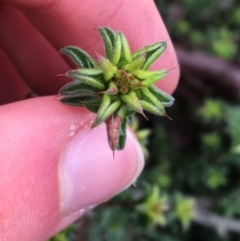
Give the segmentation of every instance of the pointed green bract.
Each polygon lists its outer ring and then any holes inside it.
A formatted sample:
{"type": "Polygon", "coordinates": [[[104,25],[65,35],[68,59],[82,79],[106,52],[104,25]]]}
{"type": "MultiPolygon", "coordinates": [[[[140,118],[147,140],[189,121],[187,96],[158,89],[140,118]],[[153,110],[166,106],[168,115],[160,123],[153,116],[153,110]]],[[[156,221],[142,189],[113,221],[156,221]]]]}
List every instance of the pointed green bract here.
{"type": "Polygon", "coordinates": [[[156,115],[163,116],[165,115],[165,111],[164,109],[160,109],[153,104],[150,103],[144,100],[140,100],[141,105],[143,109],[149,111],[149,112],[154,114],[156,115]]]}
{"type": "Polygon", "coordinates": [[[175,99],[170,95],[161,90],[154,86],[149,86],[148,88],[150,92],[154,94],[159,101],[164,105],[162,106],[168,107],[172,106],[173,102],[174,104],[175,99]]]}
{"type": "Polygon", "coordinates": [[[146,59],[144,64],[142,67],[143,70],[147,70],[161,55],[166,49],[167,47],[167,43],[164,41],[162,41],[149,46],[146,46],[140,50],[132,54],[133,60],[134,60],[140,56],[141,54],[145,53],[146,55],[146,59]]]}
{"type": "Polygon", "coordinates": [[[115,39],[116,35],[115,33],[111,28],[107,27],[99,27],[98,30],[99,32],[99,29],[104,29],[110,40],[113,46],[114,46],[115,39]]]}
{"type": "Polygon", "coordinates": [[[97,100],[101,99],[97,96],[89,96],[91,95],[86,96],[82,95],[83,96],[66,96],[60,100],[63,103],[68,105],[79,106],[84,106],[84,102],[87,101],[97,100]]]}
{"type": "Polygon", "coordinates": [[[82,68],[78,70],[78,73],[83,75],[90,76],[97,76],[102,74],[103,72],[103,70],[99,68],[87,69],[89,68],[82,68]]]}
{"type": "Polygon", "coordinates": [[[160,48],[155,51],[150,55],[149,54],[146,58],[146,60],[142,68],[143,70],[147,70],[158,58],[165,50],[166,48],[166,44],[165,46],[161,46],[161,48],[160,48]]]}
{"type": "Polygon", "coordinates": [[[117,71],[118,70],[116,66],[111,63],[108,59],[101,56],[99,56],[99,61],[101,66],[103,70],[103,75],[105,80],[108,81],[112,78],[117,71]]]}
{"type": "Polygon", "coordinates": [[[111,62],[115,65],[118,64],[119,61],[121,57],[122,45],[121,37],[119,31],[118,33],[117,31],[116,36],[114,44],[114,50],[112,60],[111,62]]]}
{"type": "Polygon", "coordinates": [[[105,111],[98,111],[97,116],[97,117],[94,121],[91,127],[92,128],[93,128],[101,124],[102,123],[111,115],[120,107],[121,103],[120,101],[116,101],[114,102],[108,106],[109,107],[103,110],[105,111]]]}
{"type": "Polygon", "coordinates": [[[120,35],[122,44],[122,56],[124,60],[128,63],[132,62],[132,57],[130,48],[127,40],[125,36],[120,31],[120,35]]]}
{"type": "Polygon", "coordinates": [[[164,78],[161,76],[164,76],[165,72],[165,70],[153,71],[137,70],[132,72],[134,73],[133,74],[138,78],[142,80],[148,79],[151,78],[155,78],[159,79],[160,78],[164,78]]]}
{"type": "Polygon", "coordinates": [[[164,107],[160,100],[158,100],[158,99],[154,94],[150,92],[148,88],[145,87],[140,90],[142,92],[143,100],[152,104],[153,105],[155,105],[159,110],[163,110],[164,112],[164,107]]]}
{"type": "Polygon", "coordinates": [[[68,71],[66,74],[66,76],[70,77],[74,79],[82,82],[83,83],[90,85],[99,89],[100,90],[101,90],[105,89],[105,85],[99,81],[94,78],[84,75],[81,74],[80,71],[76,70],[71,70],[73,71],[68,71]]]}
{"type": "Polygon", "coordinates": [[[132,72],[139,70],[143,65],[146,59],[146,55],[143,54],[141,55],[130,63],[125,65],[124,68],[126,70],[132,72]]]}
{"type": "Polygon", "coordinates": [[[70,96],[74,97],[81,96],[98,96],[97,92],[98,90],[98,88],[96,88],[90,85],[85,84],[78,81],[74,81],[69,83],[60,89],[59,94],[63,96],[70,96]]]}
{"type": "Polygon", "coordinates": [[[76,67],[83,68],[93,68],[98,66],[98,64],[83,50],[77,47],[73,46],[68,46],[60,50],[61,53],[66,55],[71,58],[73,62],[78,66],[76,67]]]}
{"type": "Polygon", "coordinates": [[[121,98],[123,101],[124,102],[136,111],[140,113],[142,113],[142,107],[138,98],[135,92],[133,91],[129,92],[131,93],[121,95],[121,98]]]}
{"type": "Polygon", "coordinates": [[[168,73],[169,72],[165,70],[161,70],[157,72],[150,77],[142,81],[142,85],[147,86],[153,85],[154,84],[165,77],[168,73]]]}
{"type": "Polygon", "coordinates": [[[85,107],[90,111],[94,113],[97,113],[101,104],[101,99],[97,99],[93,100],[86,100],[82,102],[84,107],[85,107]]]}
{"type": "Polygon", "coordinates": [[[169,71],[165,70],[149,71],[150,66],[157,58],[163,54],[167,47],[166,41],[158,42],[152,45],[146,46],[132,54],[130,48],[128,41],[123,33],[119,31],[115,32],[111,29],[107,27],[99,27],[98,30],[102,38],[105,47],[106,57],[99,56],[98,63],[94,60],[82,49],[72,46],[68,46],[60,51],[71,58],[78,68],[78,69],[67,71],[66,76],[71,78],[73,82],[67,84],[59,90],[59,94],[61,97],[61,102],[68,105],[83,107],[87,108],[91,112],[97,113],[96,118],[93,122],[91,128],[94,128],[104,122],[106,123],[108,140],[110,148],[114,151],[123,149],[126,141],[126,133],[128,119],[136,112],[140,113],[147,119],[143,111],[145,110],[160,116],[167,116],[164,107],[168,107],[173,104],[174,98],[156,87],[153,84],[165,77],[169,71]]]}
{"type": "Polygon", "coordinates": [[[99,29],[98,27],[98,30],[100,33],[102,37],[104,43],[106,55],[108,59],[112,59],[114,46],[113,35],[114,34],[111,30],[104,27],[100,27],[99,29]]]}
{"type": "Polygon", "coordinates": [[[161,50],[160,51],[160,55],[159,56],[165,51],[167,47],[167,43],[165,41],[161,41],[151,45],[148,45],[144,47],[138,51],[132,54],[133,61],[134,60],[139,56],[143,54],[146,54],[146,59],[150,58],[148,57],[150,56],[157,51],[161,50]]]}
{"type": "Polygon", "coordinates": [[[119,131],[119,137],[118,141],[117,150],[123,150],[125,146],[126,140],[127,134],[126,136],[127,128],[127,119],[128,118],[124,117],[121,123],[121,125],[119,131]]]}

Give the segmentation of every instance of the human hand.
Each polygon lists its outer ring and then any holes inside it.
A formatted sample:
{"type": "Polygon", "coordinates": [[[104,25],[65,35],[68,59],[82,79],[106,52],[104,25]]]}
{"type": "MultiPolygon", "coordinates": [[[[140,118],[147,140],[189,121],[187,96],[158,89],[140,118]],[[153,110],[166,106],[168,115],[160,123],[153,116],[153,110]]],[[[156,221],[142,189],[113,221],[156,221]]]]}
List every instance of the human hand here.
{"type": "MultiPolygon", "coordinates": [[[[45,240],[73,222],[81,216],[90,208],[110,198],[129,186],[139,175],[143,167],[143,156],[139,145],[129,130],[126,149],[115,153],[114,161],[106,140],[106,132],[104,124],[89,132],[90,124],[95,116],[82,108],[71,107],[63,105],[50,96],[36,98],[0,106],[0,128],[1,132],[0,153],[0,240],[38,241],[45,240]]],[[[58,50],[67,45],[76,45],[87,51],[93,56],[97,53],[103,53],[102,43],[95,29],[99,26],[108,26],[116,30],[122,30],[127,37],[133,51],[138,49],[147,44],[151,44],[159,40],[169,40],[169,37],[154,5],[151,1],[140,0],[136,1],[98,1],[86,1],[74,0],[70,1],[24,0],[6,0],[0,2],[0,30],[1,34],[0,43],[0,100],[2,104],[24,99],[29,90],[23,83],[27,84],[33,91],[40,95],[56,94],[66,80],[57,78],[55,74],[64,73],[71,68],[59,54],[58,50]]],[[[168,41],[168,47],[154,67],[171,69],[177,66],[177,60],[171,42],[168,41]]],[[[180,71],[176,69],[157,85],[169,94],[175,89],[180,71]]]]}

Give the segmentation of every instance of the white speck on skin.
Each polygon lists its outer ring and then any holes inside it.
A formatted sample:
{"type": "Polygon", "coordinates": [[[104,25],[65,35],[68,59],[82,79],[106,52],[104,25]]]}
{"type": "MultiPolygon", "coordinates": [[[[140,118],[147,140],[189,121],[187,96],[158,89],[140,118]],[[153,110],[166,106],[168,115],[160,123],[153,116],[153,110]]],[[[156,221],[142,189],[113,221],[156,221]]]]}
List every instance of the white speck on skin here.
{"type": "Polygon", "coordinates": [[[75,134],[77,130],[77,126],[73,124],[71,124],[70,127],[70,132],[69,136],[71,136],[75,135],[75,134]]]}

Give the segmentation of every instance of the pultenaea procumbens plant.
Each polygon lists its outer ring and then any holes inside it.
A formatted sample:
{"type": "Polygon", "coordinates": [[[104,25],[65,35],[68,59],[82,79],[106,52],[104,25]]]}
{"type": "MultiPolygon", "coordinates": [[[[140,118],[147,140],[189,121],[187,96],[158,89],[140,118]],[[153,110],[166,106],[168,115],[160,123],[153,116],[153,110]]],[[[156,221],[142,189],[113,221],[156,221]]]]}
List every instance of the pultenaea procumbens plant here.
{"type": "Polygon", "coordinates": [[[71,58],[76,65],[78,69],[70,70],[65,74],[74,80],[66,85],[59,91],[62,103],[69,105],[84,107],[97,114],[96,118],[93,122],[91,128],[94,128],[104,122],[106,123],[109,147],[114,151],[123,149],[125,145],[127,121],[130,116],[137,112],[142,114],[145,118],[144,110],[160,116],[167,116],[164,108],[173,105],[174,98],[152,85],[167,75],[168,70],[148,71],[151,64],[166,50],[167,46],[165,41],[158,42],[152,45],[146,46],[132,54],[126,36],[120,31],[115,32],[111,29],[107,27],[99,27],[98,30],[104,42],[106,57],[102,56],[98,57],[98,63],[83,50],[74,46],[68,46],[62,49],[61,52],[71,58]]]}

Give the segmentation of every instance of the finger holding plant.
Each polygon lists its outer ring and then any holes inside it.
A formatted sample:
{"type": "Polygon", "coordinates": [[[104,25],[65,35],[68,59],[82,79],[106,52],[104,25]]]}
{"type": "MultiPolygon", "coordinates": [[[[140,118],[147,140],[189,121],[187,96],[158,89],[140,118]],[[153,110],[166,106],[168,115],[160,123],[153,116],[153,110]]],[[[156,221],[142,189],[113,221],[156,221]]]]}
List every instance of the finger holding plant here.
{"type": "Polygon", "coordinates": [[[61,52],[71,58],[73,62],[77,65],[77,69],[68,71],[66,75],[74,80],[60,89],[59,93],[62,103],[75,106],[81,106],[86,108],[92,112],[97,113],[96,119],[93,122],[91,128],[95,128],[104,122],[106,123],[108,140],[109,145],[112,150],[121,150],[125,147],[126,135],[127,119],[137,112],[141,114],[146,118],[144,111],[148,111],[156,115],[162,116],[166,116],[165,107],[169,107],[174,103],[174,98],[153,85],[158,81],[162,79],[168,74],[168,70],[149,71],[149,67],[161,56],[168,46],[165,41],[158,42],[152,45],[146,46],[136,52],[132,53],[125,35],[119,31],[115,32],[111,29],[106,27],[99,27],[98,30],[104,42],[106,57],[102,56],[98,57],[98,63],[83,50],[74,46],[68,46],[62,49],[61,52]]]}

